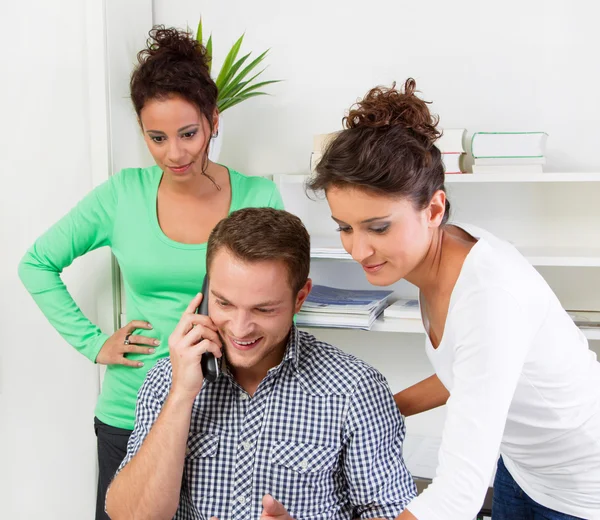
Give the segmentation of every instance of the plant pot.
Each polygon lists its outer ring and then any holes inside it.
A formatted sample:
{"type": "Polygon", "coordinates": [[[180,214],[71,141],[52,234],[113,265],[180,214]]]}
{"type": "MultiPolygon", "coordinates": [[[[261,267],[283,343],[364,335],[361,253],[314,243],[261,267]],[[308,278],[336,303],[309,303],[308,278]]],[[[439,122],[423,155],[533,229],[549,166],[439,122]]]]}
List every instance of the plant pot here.
{"type": "Polygon", "coordinates": [[[218,132],[216,137],[211,137],[209,145],[209,150],[208,154],[209,160],[216,163],[218,162],[221,149],[223,134],[223,119],[222,115],[219,115],[219,121],[218,132]]]}

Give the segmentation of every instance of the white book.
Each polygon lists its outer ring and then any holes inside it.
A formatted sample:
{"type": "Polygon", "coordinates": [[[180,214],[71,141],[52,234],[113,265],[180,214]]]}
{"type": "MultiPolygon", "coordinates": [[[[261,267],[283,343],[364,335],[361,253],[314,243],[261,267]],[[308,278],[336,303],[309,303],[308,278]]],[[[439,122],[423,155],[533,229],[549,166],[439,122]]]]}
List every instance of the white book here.
{"type": "Polygon", "coordinates": [[[524,157],[512,158],[508,157],[494,158],[483,158],[479,157],[474,159],[474,164],[479,165],[494,166],[521,165],[525,165],[538,164],[542,165],[546,164],[546,157],[524,157]]]}
{"type": "Polygon", "coordinates": [[[474,158],[523,157],[541,157],[545,155],[546,142],[548,135],[544,132],[477,132],[473,134],[471,142],[471,150],[474,158]]]}
{"type": "Polygon", "coordinates": [[[576,325],[582,328],[600,328],[600,311],[590,311],[568,310],[567,312],[573,320],[576,325]]]}
{"type": "Polygon", "coordinates": [[[486,174],[519,173],[543,173],[543,168],[541,164],[512,165],[506,165],[502,166],[498,165],[485,165],[473,164],[472,169],[474,174],[486,174]]]}
{"type": "Polygon", "coordinates": [[[400,299],[384,309],[384,318],[386,319],[390,318],[403,319],[414,319],[421,320],[421,315],[419,303],[417,299],[400,299]]]}
{"type": "Polygon", "coordinates": [[[334,132],[322,134],[315,134],[313,137],[313,152],[323,153],[326,148],[329,144],[339,133],[339,132],[334,132]]]}
{"type": "Polygon", "coordinates": [[[322,154],[318,152],[313,152],[311,153],[310,162],[310,173],[313,174],[316,172],[316,167],[318,163],[321,159],[322,158],[322,154]]]}
{"type": "Polygon", "coordinates": [[[347,259],[351,259],[351,255],[346,252],[341,243],[340,238],[337,234],[336,236],[311,236],[311,258],[324,258],[347,259]]]}
{"type": "Polygon", "coordinates": [[[445,173],[462,173],[462,159],[465,154],[459,153],[442,153],[442,159],[445,169],[445,173]]]}
{"type": "Polygon", "coordinates": [[[443,153],[463,153],[465,150],[463,143],[466,133],[466,129],[462,128],[447,128],[442,130],[442,136],[435,142],[435,146],[443,153]]]}

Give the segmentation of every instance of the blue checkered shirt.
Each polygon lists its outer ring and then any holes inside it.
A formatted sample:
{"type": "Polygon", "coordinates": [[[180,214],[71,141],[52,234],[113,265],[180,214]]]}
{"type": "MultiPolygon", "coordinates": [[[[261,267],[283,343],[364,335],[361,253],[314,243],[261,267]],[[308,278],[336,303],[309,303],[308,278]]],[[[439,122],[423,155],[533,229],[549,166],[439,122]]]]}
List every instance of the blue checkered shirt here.
{"type": "MultiPolygon", "coordinates": [[[[179,507],[174,518],[182,520],[208,520],[212,515],[222,520],[259,520],[262,510],[262,497],[268,493],[281,502],[295,520],[374,518],[395,518],[416,495],[414,483],[403,461],[402,454],[405,427],[388,385],[382,375],[364,362],[293,327],[282,363],[269,371],[252,397],[241,388],[227,371],[214,383],[205,383],[193,406],[179,507]]],[[[172,378],[172,368],[168,358],[159,361],[149,374],[138,396],[135,428],[129,440],[127,455],[121,468],[136,454],[159,414],[169,392],[172,378]]]]}

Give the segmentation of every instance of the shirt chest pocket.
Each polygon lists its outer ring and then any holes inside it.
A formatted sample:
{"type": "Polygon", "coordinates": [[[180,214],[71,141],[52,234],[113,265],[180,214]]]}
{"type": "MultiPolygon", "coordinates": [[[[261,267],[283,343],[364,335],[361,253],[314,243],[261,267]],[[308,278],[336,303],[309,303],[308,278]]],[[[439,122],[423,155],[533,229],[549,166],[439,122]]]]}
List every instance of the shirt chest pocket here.
{"type": "Polygon", "coordinates": [[[185,464],[185,480],[190,497],[194,503],[213,496],[215,489],[215,483],[218,479],[218,457],[220,438],[218,434],[202,432],[199,432],[190,434],[187,444],[185,464]]]}
{"type": "Polygon", "coordinates": [[[271,492],[275,498],[279,497],[285,504],[292,517],[303,517],[320,513],[334,507],[339,499],[335,494],[336,482],[339,478],[338,471],[338,449],[333,447],[313,444],[305,444],[287,441],[276,441],[272,446],[270,455],[271,471],[271,492]]]}

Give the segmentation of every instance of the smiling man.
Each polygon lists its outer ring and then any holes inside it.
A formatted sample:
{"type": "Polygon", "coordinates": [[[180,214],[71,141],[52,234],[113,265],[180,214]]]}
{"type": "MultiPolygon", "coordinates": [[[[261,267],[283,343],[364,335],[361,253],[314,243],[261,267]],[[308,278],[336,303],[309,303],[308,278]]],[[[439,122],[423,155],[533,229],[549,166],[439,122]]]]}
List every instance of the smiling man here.
{"type": "Polygon", "coordinates": [[[417,493],[402,458],[404,424],[385,379],[366,363],[295,328],[293,318],[310,292],[310,239],[299,218],[280,210],[264,208],[237,210],[215,227],[208,241],[207,269],[211,284],[208,294],[194,298],[169,340],[170,358],[161,360],[149,374],[138,396],[135,430],[130,438],[127,455],[107,494],[107,511],[111,518],[204,519],[212,518],[243,520],[265,518],[328,519],[395,518],[417,493]],[[213,383],[204,380],[199,360],[206,351],[221,359],[222,375],[213,383]],[[209,298],[209,316],[194,314],[203,296],[209,298]]]}

